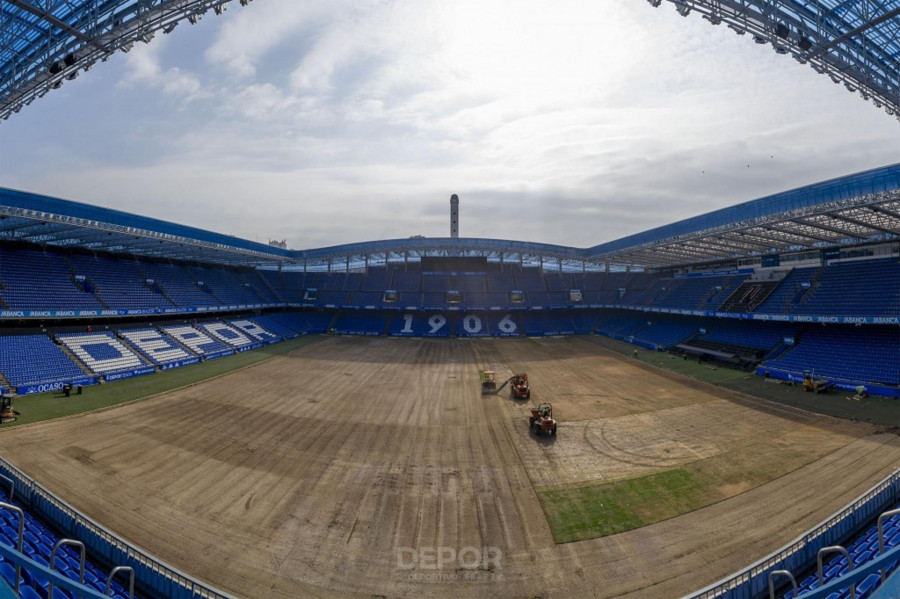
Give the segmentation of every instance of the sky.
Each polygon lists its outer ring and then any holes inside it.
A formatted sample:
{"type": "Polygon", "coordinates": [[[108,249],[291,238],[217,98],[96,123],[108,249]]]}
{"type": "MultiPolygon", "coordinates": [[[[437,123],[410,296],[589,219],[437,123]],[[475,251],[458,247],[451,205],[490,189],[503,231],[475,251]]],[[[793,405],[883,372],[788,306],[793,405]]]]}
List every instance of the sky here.
{"type": "Polygon", "coordinates": [[[830,178],[900,162],[900,122],[808,67],[694,13],[682,18],[668,2],[656,9],[643,0],[476,1],[256,0],[244,7],[232,1],[223,15],[206,14],[196,26],[183,21],[174,31],[99,64],[0,124],[0,185],[155,217],[262,242],[285,239],[293,250],[416,235],[449,236],[449,195],[460,195],[460,235],[588,247],[701,213],[830,178]]]}

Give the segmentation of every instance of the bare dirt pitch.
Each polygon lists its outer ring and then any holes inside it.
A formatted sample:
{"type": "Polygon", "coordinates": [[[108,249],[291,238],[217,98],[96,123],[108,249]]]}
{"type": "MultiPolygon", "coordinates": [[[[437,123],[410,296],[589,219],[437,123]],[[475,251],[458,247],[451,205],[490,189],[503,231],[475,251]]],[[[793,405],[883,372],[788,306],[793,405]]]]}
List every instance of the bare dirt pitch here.
{"type": "Polygon", "coordinates": [[[838,421],[756,401],[656,370],[580,339],[407,339],[335,337],[206,383],[107,411],[4,431],[0,436],[0,453],[83,512],[177,567],[239,595],[250,597],[574,597],[676,597],[719,579],[784,544],[837,509],[892,470],[900,458],[899,439],[866,425],[838,421]],[[722,499],[701,509],[626,532],[583,541],[556,544],[538,495],[548,490],[600,485],[696,464],[711,464],[706,471],[728,470],[734,462],[748,463],[753,483],[718,489],[722,499]],[[561,426],[555,442],[529,436],[525,408],[506,396],[480,396],[478,367],[493,367],[499,375],[526,370],[534,388],[533,402],[552,401],[561,426]],[[777,465],[785,454],[793,470],[777,465]],[[758,483],[760,469],[773,477],[758,483]]]}

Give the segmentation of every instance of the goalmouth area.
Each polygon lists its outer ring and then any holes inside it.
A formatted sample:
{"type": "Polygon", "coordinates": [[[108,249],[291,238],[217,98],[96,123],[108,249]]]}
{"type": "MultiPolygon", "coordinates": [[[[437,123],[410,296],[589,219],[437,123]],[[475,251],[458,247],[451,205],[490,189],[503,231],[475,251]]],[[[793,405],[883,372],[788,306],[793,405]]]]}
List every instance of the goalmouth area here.
{"type": "Polygon", "coordinates": [[[0,451],[11,462],[90,517],[175,566],[228,591],[247,597],[345,596],[498,597],[546,596],[671,597],[683,595],[733,573],[818,523],[893,470],[900,457],[900,440],[882,427],[807,412],[691,379],[605,348],[588,338],[453,339],[326,337],[247,368],[108,410],[3,430],[0,451]],[[479,369],[494,369],[499,379],[527,371],[534,395],[528,402],[480,393],[479,369]],[[555,439],[529,434],[527,405],[551,401],[560,431],[555,439]]]}

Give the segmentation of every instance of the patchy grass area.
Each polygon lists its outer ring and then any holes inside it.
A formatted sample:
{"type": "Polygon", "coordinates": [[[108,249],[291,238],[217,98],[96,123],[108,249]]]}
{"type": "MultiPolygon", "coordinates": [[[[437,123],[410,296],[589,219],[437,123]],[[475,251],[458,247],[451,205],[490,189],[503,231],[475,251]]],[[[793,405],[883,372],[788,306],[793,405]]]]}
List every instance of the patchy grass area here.
{"type": "Polygon", "coordinates": [[[664,353],[644,349],[634,345],[598,335],[591,335],[584,338],[613,351],[630,356],[637,350],[637,359],[655,366],[749,395],[806,410],[835,417],[866,422],[891,427],[900,427],[900,403],[897,399],[873,396],[859,401],[850,399],[854,393],[835,389],[822,394],[805,393],[801,386],[768,382],[763,377],[726,367],[707,364],[698,364],[696,360],[687,360],[664,353]]]}
{"type": "Polygon", "coordinates": [[[541,490],[537,492],[555,540],[560,543],[590,539],[626,531],[693,511],[759,486],[813,462],[843,446],[848,440],[835,438],[831,444],[816,445],[800,431],[785,431],[770,438],[732,448],[715,456],[689,463],[679,468],[666,470],[634,478],[604,483],[541,490]]]}
{"type": "Polygon", "coordinates": [[[677,469],[614,483],[538,491],[538,496],[548,520],[556,543],[563,543],[600,537],[636,528],[689,511],[696,505],[704,494],[704,488],[686,469],[677,469]]]}
{"type": "Polygon", "coordinates": [[[84,394],[65,398],[62,391],[18,397],[14,402],[14,409],[20,413],[17,421],[0,425],[2,429],[81,413],[124,403],[200,382],[283,355],[321,339],[317,334],[297,338],[206,362],[106,384],[84,387],[84,394]]]}

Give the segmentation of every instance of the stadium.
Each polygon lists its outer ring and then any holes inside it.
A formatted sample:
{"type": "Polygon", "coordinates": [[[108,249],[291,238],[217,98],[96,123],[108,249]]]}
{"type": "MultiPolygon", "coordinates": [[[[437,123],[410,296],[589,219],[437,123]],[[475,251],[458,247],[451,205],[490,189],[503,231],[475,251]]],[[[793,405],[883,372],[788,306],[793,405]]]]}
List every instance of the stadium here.
{"type": "MultiPolygon", "coordinates": [[[[900,596],[900,411],[900,163],[816,181],[586,247],[461,235],[467,222],[466,192],[450,189],[440,204],[448,236],[380,239],[297,250],[127,211],[2,186],[0,195],[0,597],[373,597],[886,598],[900,596]]],[[[109,55],[234,4],[220,0],[79,2],[0,2],[0,119],[10,118],[109,55]]],[[[650,1],[734,30],[835,80],[892,115],[900,112],[900,10],[895,3],[650,1]]]]}

